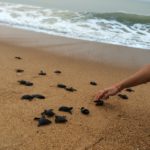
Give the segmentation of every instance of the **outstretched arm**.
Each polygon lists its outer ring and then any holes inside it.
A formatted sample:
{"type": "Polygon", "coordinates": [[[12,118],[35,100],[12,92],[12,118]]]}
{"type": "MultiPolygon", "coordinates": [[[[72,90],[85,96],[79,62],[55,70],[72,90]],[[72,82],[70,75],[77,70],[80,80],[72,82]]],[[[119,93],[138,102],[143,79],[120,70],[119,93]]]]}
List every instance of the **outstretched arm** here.
{"type": "Polygon", "coordinates": [[[128,78],[118,83],[113,85],[110,87],[103,90],[99,91],[95,97],[95,100],[104,99],[108,99],[110,95],[111,96],[115,95],[119,92],[126,88],[132,87],[135,86],[148,82],[150,82],[150,64],[148,65],[147,65],[142,68],[134,74],[132,75],[128,78]]]}

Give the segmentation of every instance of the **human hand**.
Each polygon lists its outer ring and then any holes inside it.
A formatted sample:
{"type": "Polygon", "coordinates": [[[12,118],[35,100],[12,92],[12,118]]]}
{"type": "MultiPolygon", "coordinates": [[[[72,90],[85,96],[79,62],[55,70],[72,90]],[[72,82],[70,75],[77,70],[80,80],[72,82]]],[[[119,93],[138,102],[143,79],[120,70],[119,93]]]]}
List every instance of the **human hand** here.
{"type": "Polygon", "coordinates": [[[96,95],[94,99],[94,100],[107,99],[110,97],[108,96],[113,96],[117,94],[117,93],[121,91],[121,88],[118,86],[114,85],[110,87],[103,90],[100,90],[96,95]]]}

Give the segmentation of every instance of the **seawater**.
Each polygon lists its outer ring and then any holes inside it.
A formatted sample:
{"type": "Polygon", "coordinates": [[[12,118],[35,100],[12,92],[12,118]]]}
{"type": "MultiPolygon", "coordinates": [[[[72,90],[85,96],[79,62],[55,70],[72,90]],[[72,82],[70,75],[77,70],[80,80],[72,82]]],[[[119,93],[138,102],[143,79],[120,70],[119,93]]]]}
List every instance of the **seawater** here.
{"type": "Polygon", "coordinates": [[[8,3],[0,1],[0,24],[7,25],[15,27],[44,33],[48,34],[68,37],[92,41],[107,43],[122,45],[126,46],[139,48],[150,49],[150,15],[148,14],[145,15],[141,14],[133,14],[135,13],[130,14],[126,12],[120,12],[122,11],[114,12],[110,12],[78,11],[52,8],[46,7],[39,5],[20,4],[16,3],[8,3]]]}

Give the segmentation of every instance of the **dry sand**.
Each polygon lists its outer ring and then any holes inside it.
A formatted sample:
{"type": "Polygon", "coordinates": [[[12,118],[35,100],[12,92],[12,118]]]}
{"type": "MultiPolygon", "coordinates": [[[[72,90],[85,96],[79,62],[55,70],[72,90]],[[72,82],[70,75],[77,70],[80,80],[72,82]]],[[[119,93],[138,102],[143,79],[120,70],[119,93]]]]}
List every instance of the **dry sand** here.
{"type": "MultiPolygon", "coordinates": [[[[150,103],[149,99],[150,95],[149,89],[150,85],[148,84],[133,88],[136,92],[130,93],[122,91],[129,96],[129,100],[122,100],[116,96],[110,98],[103,107],[96,107],[93,102],[93,97],[97,91],[128,76],[133,73],[137,69],[129,69],[92,61],[88,60],[79,60],[64,56],[60,56],[49,52],[43,51],[45,48],[50,49],[56,48],[64,50],[67,48],[66,43],[62,47],[63,41],[60,45],[54,46],[48,46],[44,43],[49,42],[44,40],[43,44],[36,46],[36,41],[33,37],[37,34],[31,34],[34,36],[23,36],[22,34],[18,34],[21,38],[12,39],[14,30],[9,31],[9,33],[3,31],[2,33],[8,33],[0,36],[0,68],[1,72],[0,77],[0,150],[149,150],[150,146],[150,103]],[[68,119],[68,123],[64,124],[54,124],[54,118],[51,119],[53,123],[51,125],[43,127],[37,127],[37,122],[33,121],[33,117],[38,117],[43,110],[51,107],[57,114],[66,115],[68,119]],[[31,94],[33,93],[39,93],[46,96],[46,100],[34,100],[30,102],[21,100],[20,97],[25,94],[31,94]],[[63,83],[75,87],[78,91],[71,93],[56,87],[57,83],[63,83]],[[60,105],[74,106],[72,115],[58,111],[60,105]],[[26,87],[18,84],[17,81],[23,79],[31,81],[35,84],[33,87],[26,87]],[[80,109],[83,106],[90,110],[90,116],[85,116],[80,113],[80,109]],[[38,74],[40,70],[45,70],[48,76],[39,76],[38,74]],[[16,74],[15,69],[18,68],[26,70],[21,74],[16,74]],[[99,86],[92,86],[88,83],[92,80],[97,82],[99,86]],[[63,73],[59,75],[52,73],[58,69],[63,73]],[[18,56],[23,58],[22,60],[18,60],[13,57],[18,56]]],[[[67,45],[73,43],[79,43],[83,46],[84,41],[64,39],[64,42],[68,41],[67,45]]],[[[27,33],[24,31],[19,31],[16,33],[27,33]]],[[[84,44],[84,49],[88,48],[88,45],[84,44]]],[[[43,38],[41,34],[41,41],[43,38]]]]}

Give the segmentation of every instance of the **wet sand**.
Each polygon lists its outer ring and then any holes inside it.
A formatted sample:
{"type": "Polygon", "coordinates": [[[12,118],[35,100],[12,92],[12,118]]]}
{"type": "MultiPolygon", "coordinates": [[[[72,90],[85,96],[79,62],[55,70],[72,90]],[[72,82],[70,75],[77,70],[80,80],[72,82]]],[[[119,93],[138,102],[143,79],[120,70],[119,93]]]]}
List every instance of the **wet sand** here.
{"type": "Polygon", "coordinates": [[[149,55],[150,57],[150,50],[144,49],[131,48],[123,46],[116,46],[116,45],[100,43],[74,39],[61,37],[57,36],[50,36],[46,34],[42,33],[37,33],[30,31],[25,30],[21,30],[4,26],[0,26],[0,30],[1,32],[0,37],[0,41],[2,42],[11,43],[12,45],[16,45],[23,47],[33,48],[41,50],[50,52],[55,54],[69,57],[83,60],[87,60],[98,63],[102,63],[121,67],[132,68],[138,68],[150,62],[149,55]]]}
{"type": "MultiPolygon", "coordinates": [[[[89,45],[93,46],[95,50],[97,46],[97,43],[83,41],[50,36],[28,32],[9,28],[4,32],[4,27],[1,27],[0,44],[0,66],[1,72],[0,77],[1,81],[0,88],[0,136],[0,150],[14,150],[18,149],[27,150],[89,150],[139,150],[148,150],[150,146],[150,132],[149,128],[150,124],[150,104],[149,100],[150,94],[149,90],[150,86],[149,84],[142,85],[138,87],[134,87],[135,92],[130,93],[123,91],[122,93],[127,94],[129,98],[128,100],[122,100],[117,96],[111,97],[110,100],[106,101],[104,107],[96,107],[93,102],[93,97],[97,91],[126,77],[135,72],[142,63],[131,67],[127,68],[128,65],[120,66],[113,64],[97,61],[90,61],[93,59],[77,59],[77,55],[74,53],[67,53],[70,49],[74,50],[77,46],[84,50],[89,49],[89,45]],[[51,107],[57,115],[66,115],[69,123],[63,124],[54,124],[54,117],[49,119],[53,122],[51,125],[43,127],[37,127],[37,122],[33,121],[33,117],[38,117],[43,110],[51,107]],[[46,100],[34,100],[30,102],[21,100],[20,97],[25,94],[34,94],[35,92],[46,96],[46,100]],[[57,83],[63,83],[69,86],[72,86],[78,90],[72,93],[56,87],[57,83]],[[73,106],[73,115],[63,112],[59,112],[58,109],[62,105],[73,106]],[[26,87],[18,84],[17,81],[23,79],[28,80],[34,83],[34,87],[26,87]],[[85,116],[80,113],[80,109],[82,106],[88,108],[90,111],[90,116],[85,116]],[[45,76],[39,76],[40,69],[46,71],[47,75],[45,76]],[[19,68],[24,70],[24,73],[18,74],[14,70],[19,68]],[[93,86],[88,83],[92,80],[96,81],[99,85],[93,86]],[[63,74],[57,75],[53,72],[56,70],[61,70],[63,74]],[[59,50],[56,52],[62,52],[66,55],[59,55],[53,52],[55,50],[59,50]],[[24,58],[20,60],[15,59],[15,55],[24,58]]],[[[101,51],[105,49],[114,47],[114,51],[117,49],[123,51],[124,49],[133,50],[128,48],[102,44],[98,44],[101,51]]],[[[146,54],[137,49],[143,56],[146,54]]],[[[138,60],[133,59],[135,63],[138,60]]],[[[106,54],[104,58],[108,58],[106,54]]]]}

